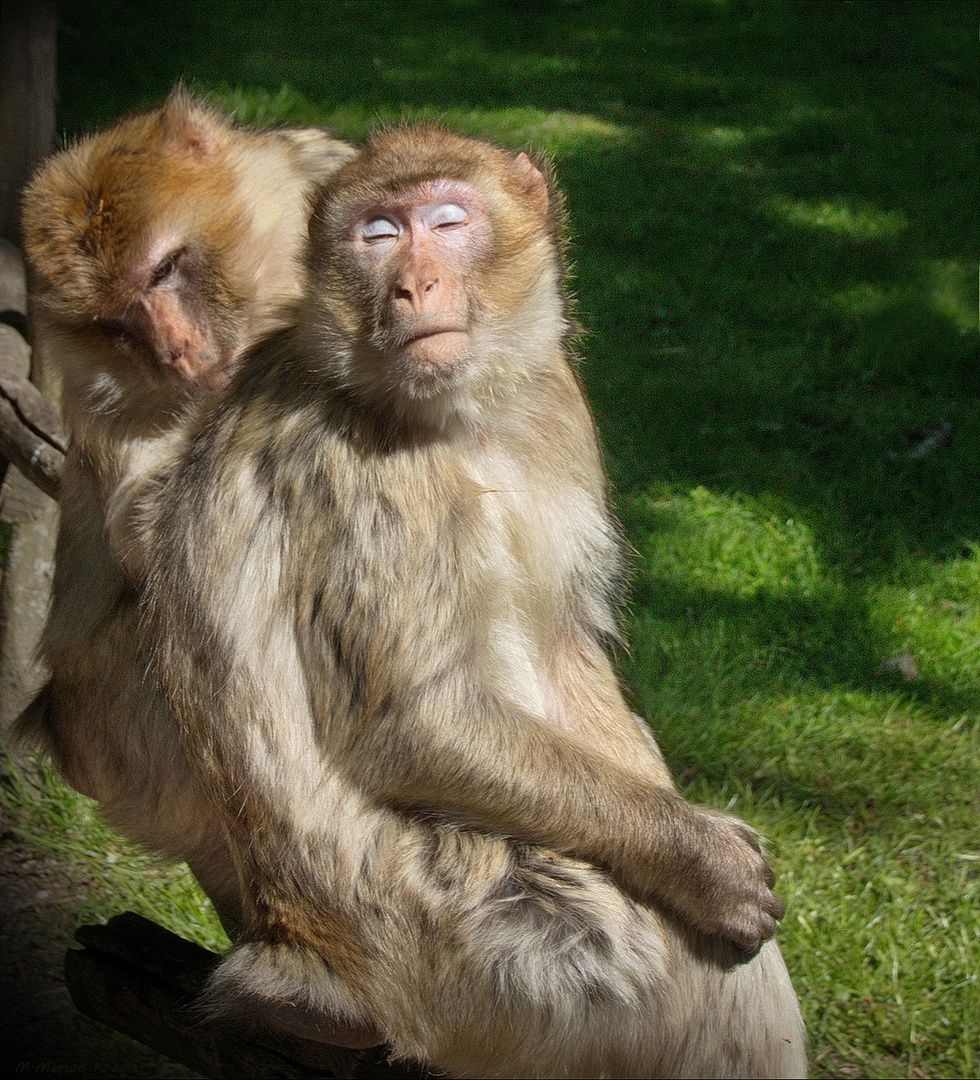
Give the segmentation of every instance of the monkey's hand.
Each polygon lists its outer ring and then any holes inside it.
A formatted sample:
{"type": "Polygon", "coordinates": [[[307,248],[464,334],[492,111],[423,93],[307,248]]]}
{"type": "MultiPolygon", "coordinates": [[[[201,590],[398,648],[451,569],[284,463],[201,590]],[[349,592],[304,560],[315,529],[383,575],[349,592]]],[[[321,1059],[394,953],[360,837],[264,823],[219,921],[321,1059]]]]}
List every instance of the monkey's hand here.
{"type": "Polygon", "coordinates": [[[667,887],[659,898],[694,926],[706,934],[724,937],[741,949],[755,952],[775,933],[778,919],[785,913],[785,905],[772,891],[774,876],[761,850],[755,834],[745,823],[734,817],[688,804],[673,838],[670,872],[660,879],[667,887]]]}

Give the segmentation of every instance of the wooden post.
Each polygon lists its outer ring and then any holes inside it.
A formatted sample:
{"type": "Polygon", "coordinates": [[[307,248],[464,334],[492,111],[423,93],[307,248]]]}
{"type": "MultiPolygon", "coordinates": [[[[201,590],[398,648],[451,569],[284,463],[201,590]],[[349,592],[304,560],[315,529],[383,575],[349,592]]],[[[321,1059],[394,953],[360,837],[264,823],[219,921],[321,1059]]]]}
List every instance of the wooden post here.
{"type": "MultiPolygon", "coordinates": [[[[20,191],[36,165],[52,148],[55,126],[56,80],[56,0],[4,0],[0,20],[0,235],[9,242],[18,239],[20,191]]],[[[6,728],[38,687],[44,674],[35,660],[35,650],[48,608],[57,528],[57,503],[4,465],[7,476],[4,485],[5,518],[10,524],[10,537],[0,596],[0,733],[6,728]]],[[[57,404],[60,399],[58,383],[37,349],[31,357],[30,378],[44,397],[57,404]]],[[[23,319],[28,313],[4,299],[4,309],[23,319]]],[[[10,269],[9,249],[4,249],[4,274],[10,269]]]]}
{"type": "Polygon", "coordinates": [[[0,22],[0,235],[16,243],[19,239],[19,195],[37,163],[50,153],[54,141],[56,92],[56,0],[4,0],[0,22]]]}

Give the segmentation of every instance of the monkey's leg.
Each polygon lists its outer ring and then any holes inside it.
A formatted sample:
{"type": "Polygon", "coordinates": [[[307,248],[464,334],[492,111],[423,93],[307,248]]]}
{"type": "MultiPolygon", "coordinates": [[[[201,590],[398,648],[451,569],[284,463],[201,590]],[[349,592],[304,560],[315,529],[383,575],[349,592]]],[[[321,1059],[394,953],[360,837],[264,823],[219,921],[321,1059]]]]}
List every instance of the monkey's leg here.
{"type": "Polygon", "coordinates": [[[287,922],[305,940],[291,945],[256,939],[236,950],[218,972],[210,989],[222,1008],[262,1012],[271,998],[291,1011],[289,1031],[331,1042],[365,1030],[364,1016],[376,1015],[381,1035],[400,1059],[418,1060],[458,1077],[789,1077],[805,1075],[805,1037],[795,999],[777,946],[769,944],[750,961],[726,943],[693,933],[677,919],[631,901],[598,869],[533,846],[516,845],[475,832],[388,820],[374,836],[359,878],[323,884],[339,907],[350,905],[362,939],[355,969],[327,933],[318,942],[309,935],[319,905],[311,892],[298,899],[308,908],[286,913],[287,922]]]}

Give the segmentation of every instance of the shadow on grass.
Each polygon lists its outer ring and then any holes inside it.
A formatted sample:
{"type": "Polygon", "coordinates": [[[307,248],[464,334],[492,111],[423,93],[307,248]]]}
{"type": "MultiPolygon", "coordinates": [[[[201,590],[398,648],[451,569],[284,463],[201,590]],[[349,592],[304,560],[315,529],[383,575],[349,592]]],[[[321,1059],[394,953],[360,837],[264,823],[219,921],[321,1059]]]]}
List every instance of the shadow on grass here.
{"type": "MultiPolygon", "coordinates": [[[[860,597],[850,594],[806,600],[765,595],[742,599],[716,592],[649,583],[638,589],[630,625],[632,650],[622,665],[640,711],[649,718],[670,761],[683,778],[740,776],[775,794],[823,808],[834,816],[902,816],[910,806],[931,805],[938,793],[918,788],[915,777],[924,759],[949,737],[957,718],[978,716],[980,695],[975,686],[951,683],[924,674],[911,683],[881,663],[893,656],[860,597]]],[[[973,764],[963,770],[964,782],[972,776],[973,764]]],[[[945,782],[955,787],[955,776],[947,771],[945,782]]]]}
{"type": "MultiPolygon", "coordinates": [[[[912,685],[889,689],[875,672],[890,650],[867,610],[865,585],[901,576],[917,557],[956,561],[980,535],[980,421],[976,408],[979,370],[974,301],[976,166],[973,132],[976,128],[975,5],[957,2],[793,2],[778,0],[670,0],[642,5],[626,2],[434,0],[409,4],[347,0],[276,6],[258,1],[181,5],[147,0],[61,0],[62,124],[73,131],[163,96],[176,79],[278,91],[288,83],[298,123],[318,114],[357,137],[377,118],[454,110],[476,129],[529,138],[552,148],[571,209],[578,296],[586,327],[583,374],[597,412],[614,482],[624,503],[660,486],[773,496],[799,508],[827,568],[855,585],[832,599],[734,598],[653,579],[639,582],[632,606],[672,645],[672,667],[694,709],[711,692],[713,708],[817,688],[846,695],[889,695],[945,717],[978,708],[975,696],[960,683],[924,676],[912,685]],[[536,109],[588,117],[615,137],[568,139],[531,113],[536,109]],[[700,638],[733,626],[740,645],[703,679],[700,638]],[[949,424],[953,439],[918,457],[924,437],[949,424]],[[529,133],[506,117],[527,109],[529,133]],[[733,666],[744,684],[732,690],[725,681],[733,666]]],[[[807,800],[821,800],[824,783],[855,806],[877,796],[855,768],[850,788],[818,752],[850,754],[842,733],[805,757],[812,774],[767,765],[761,779],[807,800]]],[[[677,764],[753,775],[765,766],[765,746],[716,730],[717,766],[666,730],[677,764]]],[[[640,678],[660,689],[671,677],[654,644],[640,678]]],[[[637,547],[658,523],[633,516],[628,526],[637,547]]],[[[883,760],[899,771],[898,741],[884,739],[883,760]]],[[[858,736],[861,754],[878,745],[870,735],[858,736]]],[[[761,718],[757,725],[774,737],[779,723],[761,718]]]]}

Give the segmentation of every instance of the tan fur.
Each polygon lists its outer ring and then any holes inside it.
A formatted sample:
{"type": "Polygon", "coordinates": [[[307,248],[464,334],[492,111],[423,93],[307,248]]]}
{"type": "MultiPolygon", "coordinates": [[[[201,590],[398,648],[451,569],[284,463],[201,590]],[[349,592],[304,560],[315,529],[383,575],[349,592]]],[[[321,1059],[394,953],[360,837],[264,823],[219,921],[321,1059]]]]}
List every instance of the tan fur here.
{"type": "Polygon", "coordinates": [[[262,1002],[291,1003],[301,1030],[375,1024],[398,1056],[471,1077],[774,1077],[805,1076],[805,1031],[772,930],[783,907],[770,891],[771,876],[746,825],[681,799],[653,742],[628,711],[609,661],[623,561],[591,419],[570,363],[558,199],[530,160],[434,129],[398,129],[378,137],[326,185],[312,221],[308,292],[291,328],[247,356],[230,387],[203,411],[180,457],[145,492],[120,547],[131,567],[145,567],[146,641],[199,782],[222,813],[243,903],[243,939],[217,971],[210,993],[215,1007],[261,1013],[262,1002]]]}
{"type": "Polygon", "coordinates": [[[108,819],[130,838],[188,861],[232,927],[238,916],[237,882],[220,821],[194,779],[165,702],[147,674],[148,657],[137,632],[137,597],[110,551],[106,531],[116,507],[166,458],[167,448],[198,401],[223,382],[245,346],[278,324],[280,306],[299,295],[299,249],[306,235],[309,190],[351,156],[354,149],[318,130],[253,131],[233,128],[215,111],[178,90],[162,108],[127,120],[57,153],[43,165],[25,192],[23,220],[39,336],[64,372],[64,410],[72,435],[65,469],[52,610],[42,646],[53,678],[19,723],[20,734],[48,751],[72,785],[99,801],[108,819]],[[161,281],[159,268],[176,251],[180,266],[161,281]]]}

